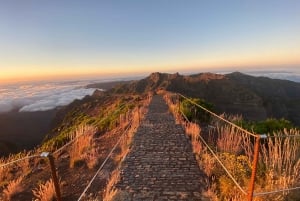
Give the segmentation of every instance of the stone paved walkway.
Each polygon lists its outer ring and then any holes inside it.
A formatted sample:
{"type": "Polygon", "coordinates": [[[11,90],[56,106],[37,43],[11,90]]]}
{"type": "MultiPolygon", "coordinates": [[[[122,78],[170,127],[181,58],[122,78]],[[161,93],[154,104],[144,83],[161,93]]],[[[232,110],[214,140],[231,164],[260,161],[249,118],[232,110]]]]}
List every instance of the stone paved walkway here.
{"type": "Polygon", "coordinates": [[[161,96],[154,96],[149,106],[149,110],[144,120],[138,129],[134,137],[132,147],[130,152],[122,164],[121,177],[120,181],[116,184],[116,188],[125,194],[120,200],[132,200],[136,201],[155,200],[201,200],[201,178],[202,174],[198,166],[189,141],[185,134],[183,129],[180,125],[176,125],[172,114],[168,112],[168,107],[161,96]]]}

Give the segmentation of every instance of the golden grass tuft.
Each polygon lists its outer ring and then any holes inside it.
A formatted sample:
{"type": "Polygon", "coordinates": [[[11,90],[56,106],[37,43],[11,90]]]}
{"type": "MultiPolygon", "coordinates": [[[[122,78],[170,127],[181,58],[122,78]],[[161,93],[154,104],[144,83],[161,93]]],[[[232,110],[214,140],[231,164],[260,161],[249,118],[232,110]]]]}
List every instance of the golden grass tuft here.
{"type": "MultiPolygon", "coordinates": [[[[120,163],[126,156],[129,153],[130,149],[130,145],[133,137],[138,127],[143,119],[145,114],[147,110],[147,106],[150,102],[150,100],[151,96],[148,96],[147,99],[142,102],[142,105],[137,107],[132,110],[130,114],[129,113],[130,118],[127,118],[127,122],[123,122],[124,126],[129,126],[128,124],[128,120],[131,119],[131,124],[129,128],[126,133],[123,134],[121,141],[119,145],[120,151],[117,155],[114,156],[115,161],[121,165],[120,163]]],[[[117,201],[128,200],[128,193],[123,191],[120,191],[114,188],[115,184],[119,181],[120,175],[120,170],[118,167],[111,175],[110,179],[108,181],[105,192],[104,193],[103,200],[106,201],[117,201]]]]}
{"type": "MultiPolygon", "coordinates": [[[[300,142],[299,138],[300,134],[299,130],[291,129],[293,130],[286,130],[273,134],[276,138],[268,138],[265,140],[261,140],[260,155],[256,185],[256,192],[265,192],[300,186],[300,142]],[[281,137],[286,135],[291,137],[281,137]],[[292,137],[294,135],[299,137],[292,137]]],[[[221,121],[213,117],[210,123],[215,128],[208,133],[208,144],[216,153],[229,171],[242,187],[247,190],[249,183],[251,166],[253,158],[253,153],[254,141],[252,137],[221,121]]],[[[238,201],[246,199],[228,177],[213,156],[203,144],[199,142],[197,134],[201,131],[201,128],[184,121],[179,112],[178,101],[178,96],[170,93],[166,93],[165,98],[171,111],[176,119],[176,123],[180,123],[185,127],[187,135],[191,136],[193,149],[200,167],[205,172],[208,177],[207,181],[208,187],[204,195],[210,199],[216,201],[222,200],[238,201]]],[[[278,201],[295,200],[300,200],[299,190],[288,191],[255,198],[254,201],[274,200],[278,201]]],[[[241,120],[241,116],[226,116],[223,113],[223,117],[232,121],[237,121],[241,120]]]]}
{"type": "Polygon", "coordinates": [[[244,133],[229,125],[225,125],[227,126],[217,127],[217,137],[218,135],[217,142],[217,146],[219,151],[224,152],[232,153],[236,154],[240,154],[242,151],[242,147],[243,137],[244,133]]]}
{"type": "Polygon", "coordinates": [[[120,177],[120,169],[119,171],[118,169],[114,171],[111,175],[106,187],[104,195],[103,201],[112,201],[114,197],[115,197],[117,193],[117,189],[114,188],[114,185],[119,181],[120,177]]]}
{"type": "Polygon", "coordinates": [[[14,180],[13,180],[10,182],[9,183],[3,191],[4,197],[4,199],[8,201],[12,200],[13,197],[19,193],[22,192],[23,188],[23,185],[22,187],[21,183],[24,177],[22,176],[18,178],[14,180]]]}
{"type": "MultiPolygon", "coordinates": [[[[259,191],[273,191],[277,189],[284,189],[293,187],[300,186],[300,142],[299,138],[300,134],[300,131],[294,129],[286,130],[273,134],[278,137],[273,138],[269,138],[265,140],[265,144],[261,145],[261,153],[260,167],[266,167],[259,171],[263,171],[265,177],[263,181],[261,181],[259,187],[259,191]],[[283,136],[286,135],[294,135],[299,137],[289,137],[283,138],[277,136],[283,136]]],[[[281,193],[267,196],[263,199],[276,200],[283,200],[288,199],[289,201],[289,196],[293,196],[293,194],[297,194],[297,192],[289,191],[281,193]]],[[[300,199],[299,191],[297,199],[300,199]]]]}
{"type": "Polygon", "coordinates": [[[53,201],[56,197],[54,184],[52,180],[53,179],[51,179],[47,181],[43,184],[40,184],[39,187],[32,190],[34,196],[36,197],[38,201],[53,201]]]}
{"type": "Polygon", "coordinates": [[[73,135],[73,139],[77,138],[74,142],[70,148],[70,168],[74,168],[75,165],[82,162],[86,162],[87,163],[89,168],[93,168],[97,163],[97,156],[96,158],[97,152],[93,145],[93,137],[96,132],[96,128],[94,126],[86,125],[80,125],[75,131],[73,135]]]}

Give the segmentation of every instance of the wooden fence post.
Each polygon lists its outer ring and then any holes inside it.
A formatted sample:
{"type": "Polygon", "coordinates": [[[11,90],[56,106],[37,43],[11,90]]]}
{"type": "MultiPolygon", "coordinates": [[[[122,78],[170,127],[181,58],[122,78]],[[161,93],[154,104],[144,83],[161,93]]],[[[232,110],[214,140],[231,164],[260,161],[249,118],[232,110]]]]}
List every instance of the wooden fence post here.
{"type": "Polygon", "coordinates": [[[54,159],[53,155],[49,152],[42,152],[41,155],[41,157],[47,157],[49,160],[52,176],[53,181],[55,189],[57,200],[58,201],[62,201],[61,196],[60,188],[59,183],[58,177],[57,176],[56,169],[54,161],[54,159]]]}

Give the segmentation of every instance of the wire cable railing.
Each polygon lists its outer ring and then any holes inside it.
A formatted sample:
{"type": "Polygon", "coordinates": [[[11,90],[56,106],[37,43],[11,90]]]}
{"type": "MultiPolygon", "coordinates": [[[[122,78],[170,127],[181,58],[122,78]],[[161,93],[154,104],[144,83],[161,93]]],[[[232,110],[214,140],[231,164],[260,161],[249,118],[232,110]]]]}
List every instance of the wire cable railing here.
{"type": "MultiPolygon", "coordinates": [[[[213,150],[206,142],[202,137],[201,135],[198,135],[199,138],[208,149],[218,162],[227,174],[229,177],[239,189],[244,195],[247,195],[247,193],[239,184],[230,172],[222,162],[217,155],[213,150]]],[[[180,112],[188,123],[191,123],[186,116],[181,110],[180,112]]]]}
{"type": "Polygon", "coordinates": [[[254,193],[254,195],[255,197],[264,196],[272,194],[284,192],[289,191],[296,190],[300,190],[300,186],[298,187],[283,189],[281,189],[273,191],[267,192],[254,193]]]}
{"type": "Polygon", "coordinates": [[[178,95],[187,100],[191,103],[205,111],[216,117],[225,122],[241,131],[243,131],[245,133],[254,137],[257,137],[257,135],[252,133],[237,125],[229,121],[213,112],[200,105],[192,100],[188,98],[183,95],[178,93],[178,95]]]}
{"type": "Polygon", "coordinates": [[[267,138],[300,138],[300,135],[273,135],[275,136],[271,135],[267,135],[267,138]]]}
{"type": "Polygon", "coordinates": [[[83,133],[79,135],[74,138],[64,145],[52,153],[54,154],[54,155],[60,152],[68,146],[72,144],[74,142],[79,138],[80,138],[80,137],[85,135],[85,133],[83,133]]]}
{"type": "MultiPolygon", "coordinates": [[[[252,133],[222,117],[213,112],[198,104],[192,100],[181,94],[177,93],[177,96],[185,99],[194,105],[198,107],[207,112],[213,116],[227,123],[233,127],[251,136],[256,138],[256,142],[255,146],[257,150],[256,149],[256,154],[254,153],[256,156],[254,167],[252,167],[252,173],[251,180],[253,180],[252,188],[247,192],[243,189],[222,162],[217,155],[200,134],[198,137],[202,142],[208,149],[224,170],[229,177],[243,194],[248,196],[248,200],[252,200],[254,198],[252,197],[264,196],[272,194],[285,192],[288,191],[299,190],[300,188],[300,187],[293,187],[284,189],[280,189],[272,191],[266,192],[254,192],[254,184],[256,172],[256,168],[258,160],[260,141],[260,139],[273,138],[292,138],[290,137],[299,138],[300,136],[300,135],[273,135],[275,136],[267,135],[259,135],[252,133]]],[[[184,113],[179,109],[181,116],[183,116],[184,120],[190,123],[191,123],[184,113]]],[[[180,104],[180,102],[177,103],[180,104]]]]}
{"type": "MultiPolygon", "coordinates": [[[[53,155],[57,154],[65,149],[81,137],[87,134],[86,132],[81,133],[83,134],[78,135],[59,148],[52,152],[42,152],[37,154],[37,151],[35,154],[23,157],[9,161],[0,161],[0,169],[5,168],[11,165],[16,164],[25,160],[31,159],[34,158],[49,158],[49,160],[51,164],[51,172],[53,177],[53,181],[54,179],[55,176],[57,181],[54,181],[54,186],[55,184],[57,188],[58,186],[58,191],[56,192],[57,196],[60,190],[59,187],[59,182],[57,178],[57,168],[55,167],[53,155]]],[[[89,188],[96,177],[107,162],[109,158],[117,147],[125,133],[129,132],[128,131],[132,126],[133,120],[129,120],[129,124],[127,121],[127,126],[126,126],[121,129],[125,129],[122,135],[110,152],[107,156],[103,163],[101,165],[96,173],[96,174],[89,183],[82,194],[81,193],[81,199],[89,188]]],[[[144,105],[141,109],[139,104],[138,106],[137,104],[138,114],[138,122],[140,122],[140,112],[143,107],[144,109],[144,105]]],[[[117,110],[112,111],[115,113],[124,109],[125,108],[125,104],[119,109],[117,110]]],[[[125,103],[127,104],[133,103],[137,100],[132,100],[125,103]]],[[[131,117],[127,116],[128,111],[126,111],[126,119],[130,118],[131,117]]],[[[58,195],[57,200],[61,201],[61,197],[59,196],[58,195]]],[[[120,132],[120,129],[118,129],[114,132],[120,132]]],[[[134,111],[131,109],[129,109],[129,111],[134,111]]]]}
{"type": "Polygon", "coordinates": [[[18,159],[8,162],[4,164],[2,164],[1,163],[0,168],[3,168],[10,165],[20,162],[24,160],[33,158],[40,157],[40,155],[38,154],[34,155],[32,155],[20,158],[21,159],[18,159]]]}
{"type": "MultiPolygon", "coordinates": [[[[23,157],[19,159],[13,160],[4,164],[2,164],[1,163],[0,168],[8,166],[12,164],[17,163],[24,160],[37,157],[40,157],[40,154],[36,154],[34,155],[23,157]]],[[[60,152],[65,148],[70,145],[75,141],[82,136],[86,134],[87,133],[83,133],[79,135],[72,139],[68,142],[56,150],[52,152],[52,154],[56,154],[60,152]]],[[[125,104],[123,104],[122,107],[117,110],[113,111],[116,112],[117,112],[121,110],[125,107],[125,104]]],[[[130,100],[132,101],[127,102],[127,104],[134,102],[134,100],[130,100]]]]}
{"type": "Polygon", "coordinates": [[[109,153],[101,165],[98,169],[95,174],[91,179],[86,187],[80,196],[77,201],[80,201],[85,195],[87,191],[90,187],[96,178],[97,176],[103,168],[104,166],[107,162],[119,144],[127,131],[128,131],[132,124],[132,121],[131,121],[128,126],[118,140],[109,153]]]}

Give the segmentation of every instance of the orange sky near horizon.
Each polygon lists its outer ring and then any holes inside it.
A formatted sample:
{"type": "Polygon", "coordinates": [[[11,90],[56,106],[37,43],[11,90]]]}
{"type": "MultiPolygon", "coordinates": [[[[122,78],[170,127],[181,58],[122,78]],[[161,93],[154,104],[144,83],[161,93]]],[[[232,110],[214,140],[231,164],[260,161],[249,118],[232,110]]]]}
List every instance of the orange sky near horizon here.
{"type": "Polygon", "coordinates": [[[234,71],[239,70],[251,70],[251,68],[258,70],[267,66],[267,67],[274,66],[274,69],[279,68],[283,69],[286,66],[300,66],[300,59],[292,54],[286,55],[271,55],[261,54],[254,57],[244,56],[240,56],[239,60],[230,55],[217,55],[215,60],[204,57],[199,59],[191,57],[186,58],[181,61],[175,59],[171,62],[165,61],[154,61],[152,65],[149,61],[146,65],[136,62],[131,62],[128,66],[112,62],[111,66],[107,66],[107,62],[103,64],[99,63],[98,65],[94,64],[89,66],[69,64],[70,66],[57,66],[50,64],[39,67],[31,67],[27,65],[22,65],[20,63],[18,68],[14,68],[8,67],[1,69],[0,79],[0,83],[16,82],[23,81],[61,79],[73,79],[95,77],[110,77],[123,76],[146,75],[149,73],[158,71],[161,72],[179,72],[196,71],[203,72],[201,71],[232,70],[234,71]]]}
{"type": "Polygon", "coordinates": [[[230,71],[291,69],[299,71],[300,67],[300,1],[275,1],[270,0],[262,1],[192,1],[188,3],[181,1],[175,1],[171,4],[167,1],[140,1],[120,2],[110,1],[106,2],[94,1],[87,3],[83,1],[66,2],[53,0],[45,2],[41,1],[33,3],[8,1],[0,6],[0,83],[37,80],[94,78],[146,75],[152,72],[185,72],[230,71]]]}

